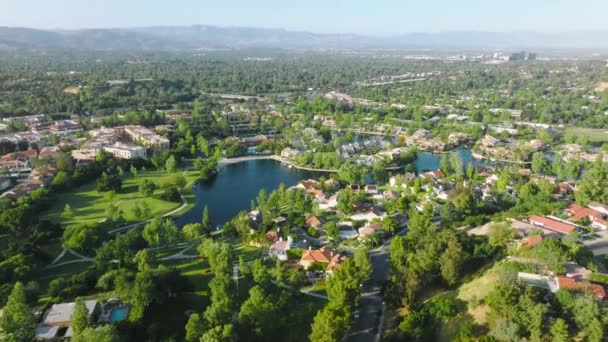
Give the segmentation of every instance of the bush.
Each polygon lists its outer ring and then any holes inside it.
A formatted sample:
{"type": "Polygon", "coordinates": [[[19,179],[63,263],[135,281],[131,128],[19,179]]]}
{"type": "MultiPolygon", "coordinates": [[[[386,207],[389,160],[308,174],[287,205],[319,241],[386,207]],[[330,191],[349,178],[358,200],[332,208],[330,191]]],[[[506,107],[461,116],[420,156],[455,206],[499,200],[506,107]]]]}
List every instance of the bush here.
{"type": "Polygon", "coordinates": [[[161,195],[161,199],[172,202],[181,202],[181,196],[179,191],[177,187],[172,186],[172,187],[167,188],[161,195]]]}

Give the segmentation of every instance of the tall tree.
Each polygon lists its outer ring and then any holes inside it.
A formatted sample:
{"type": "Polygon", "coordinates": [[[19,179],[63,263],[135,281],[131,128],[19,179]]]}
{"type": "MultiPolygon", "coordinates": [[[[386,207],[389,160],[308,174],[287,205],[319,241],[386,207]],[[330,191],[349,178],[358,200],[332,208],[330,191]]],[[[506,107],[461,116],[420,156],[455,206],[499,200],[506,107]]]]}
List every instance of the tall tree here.
{"type": "Polygon", "coordinates": [[[75,336],[81,334],[84,330],[90,326],[89,312],[84,302],[80,297],[76,301],[74,310],[71,317],[72,323],[72,328],[75,336]]]}
{"type": "Polygon", "coordinates": [[[172,155],[166,160],[165,165],[166,172],[173,173],[177,171],[177,163],[174,155],[172,155]]]}
{"type": "Polygon", "coordinates": [[[199,342],[205,331],[205,326],[203,318],[199,313],[193,313],[189,318],[186,327],[186,334],[185,339],[189,342],[199,342]]]}
{"type": "Polygon", "coordinates": [[[33,340],[36,323],[32,314],[31,310],[27,304],[24,288],[22,282],[16,282],[10,294],[6,305],[3,310],[3,314],[0,318],[0,329],[6,334],[10,335],[9,341],[12,340],[18,342],[29,342],[33,340]]]}
{"type": "Polygon", "coordinates": [[[209,235],[212,229],[212,225],[208,207],[206,206],[205,205],[203,212],[202,221],[202,225],[201,227],[204,234],[209,235]]]}

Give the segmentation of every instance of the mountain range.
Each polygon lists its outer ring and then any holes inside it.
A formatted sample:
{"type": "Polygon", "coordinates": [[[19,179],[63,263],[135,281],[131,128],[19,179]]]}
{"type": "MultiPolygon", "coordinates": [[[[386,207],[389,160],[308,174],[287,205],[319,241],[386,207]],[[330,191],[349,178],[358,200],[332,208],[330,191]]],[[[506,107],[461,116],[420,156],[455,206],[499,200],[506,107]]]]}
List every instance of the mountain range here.
{"type": "Polygon", "coordinates": [[[0,27],[0,49],[51,49],[58,48],[104,50],[174,50],[272,48],[301,49],[457,49],[461,50],[498,49],[587,49],[608,50],[608,31],[590,31],[551,33],[525,32],[481,32],[473,31],[429,33],[412,33],[400,35],[380,37],[351,34],[324,34],[276,29],[237,27],[195,26],[164,26],[106,29],[59,30],[46,30],[12,27],[0,27]]]}

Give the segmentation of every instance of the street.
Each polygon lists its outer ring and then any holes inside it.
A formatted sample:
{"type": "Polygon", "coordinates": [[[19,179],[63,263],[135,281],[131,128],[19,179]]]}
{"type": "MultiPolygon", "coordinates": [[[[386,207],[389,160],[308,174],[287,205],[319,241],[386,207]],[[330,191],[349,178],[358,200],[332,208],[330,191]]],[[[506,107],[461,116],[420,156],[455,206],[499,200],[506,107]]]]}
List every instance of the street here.
{"type": "Polygon", "coordinates": [[[380,290],[382,285],[389,280],[390,275],[389,252],[389,248],[390,240],[370,252],[370,257],[373,267],[373,272],[370,280],[361,290],[360,304],[358,309],[360,314],[359,319],[353,319],[351,330],[345,340],[351,342],[368,342],[379,341],[381,332],[381,323],[383,320],[383,313],[384,309],[383,300],[380,290]]]}

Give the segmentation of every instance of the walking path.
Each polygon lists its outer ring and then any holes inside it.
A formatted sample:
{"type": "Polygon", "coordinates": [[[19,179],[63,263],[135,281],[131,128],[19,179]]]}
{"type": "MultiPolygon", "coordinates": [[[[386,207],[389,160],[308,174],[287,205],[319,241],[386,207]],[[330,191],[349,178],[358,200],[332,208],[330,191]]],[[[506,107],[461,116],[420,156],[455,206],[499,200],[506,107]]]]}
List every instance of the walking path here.
{"type": "Polygon", "coordinates": [[[186,252],[196,246],[196,244],[191,244],[191,245],[187,247],[179,252],[175,254],[161,258],[159,261],[180,260],[185,259],[194,259],[200,257],[197,255],[189,255],[183,254],[186,252]]]}

